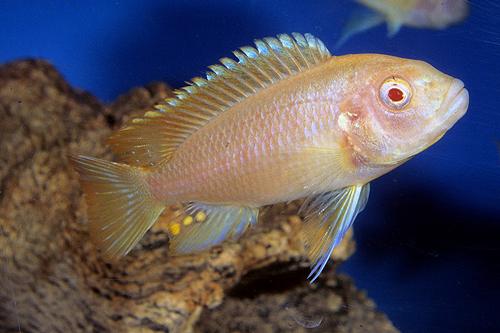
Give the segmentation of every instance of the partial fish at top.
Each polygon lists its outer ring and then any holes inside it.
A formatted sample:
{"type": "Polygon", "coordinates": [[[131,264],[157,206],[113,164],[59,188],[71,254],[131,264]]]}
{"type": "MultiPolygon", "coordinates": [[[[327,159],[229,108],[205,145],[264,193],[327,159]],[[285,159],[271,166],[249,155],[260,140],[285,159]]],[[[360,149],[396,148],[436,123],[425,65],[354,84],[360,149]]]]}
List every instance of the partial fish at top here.
{"type": "Polygon", "coordinates": [[[469,10],[468,0],[355,0],[367,8],[354,11],[351,17],[342,32],[341,36],[336,45],[338,48],[354,35],[372,28],[386,22],[388,30],[388,36],[392,37],[399,31],[402,26],[417,28],[442,29],[446,28],[451,25],[461,22],[467,17],[469,10]]]}
{"type": "Polygon", "coordinates": [[[222,58],[220,64],[211,66],[206,78],[194,78],[189,85],[175,92],[177,96],[167,100],[142,116],[131,120],[108,140],[120,163],[83,156],[72,156],[87,202],[91,236],[106,258],[117,258],[128,253],[168,206],[180,204],[181,212],[169,222],[170,249],[175,255],[204,250],[229,238],[236,239],[251,225],[257,223],[259,207],[305,197],[300,213],[305,217],[302,233],[312,265],[310,277],[313,282],[323,269],[333,250],[367,202],[370,181],[388,172],[437,141],[467,111],[468,95],[461,81],[440,72],[425,62],[375,54],[332,56],[322,42],[311,35],[294,33],[255,41],[255,47],[244,47],[233,53],[237,60],[222,58]]]}

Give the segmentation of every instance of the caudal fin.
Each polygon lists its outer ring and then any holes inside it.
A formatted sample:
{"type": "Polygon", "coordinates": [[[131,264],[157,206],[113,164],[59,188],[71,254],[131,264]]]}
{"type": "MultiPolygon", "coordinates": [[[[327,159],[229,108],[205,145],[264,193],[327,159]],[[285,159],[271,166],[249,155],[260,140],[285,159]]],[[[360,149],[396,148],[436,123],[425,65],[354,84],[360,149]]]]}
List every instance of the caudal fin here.
{"type": "Polygon", "coordinates": [[[143,180],[144,171],[139,168],[89,157],[81,156],[71,156],[70,158],[75,168],[80,175],[80,180],[86,199],[91,238],[101,250],[104,257],[110,259],[125,255],[133,248],[146,232],[155,222],[164,209],[164,205],[152,197],[143,180]]]}

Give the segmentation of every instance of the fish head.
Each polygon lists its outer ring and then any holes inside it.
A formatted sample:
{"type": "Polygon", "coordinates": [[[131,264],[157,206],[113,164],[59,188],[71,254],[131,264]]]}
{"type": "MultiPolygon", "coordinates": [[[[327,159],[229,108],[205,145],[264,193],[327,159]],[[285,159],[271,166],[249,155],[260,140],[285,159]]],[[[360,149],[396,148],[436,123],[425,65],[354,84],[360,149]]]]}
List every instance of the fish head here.
{"type": "Polygon", "coordinates": [[[467,112],[469,97],[462,81],[445,74],[425,62],[382,55],[360,55],[353,67],[355,74],[351,79],[356,81],[345,102],[340,105],[338,124],[345,134],[346,144],[350,147],[359,162],[371,167],[397,166],[430,146],[437,141],[467,112]]]}

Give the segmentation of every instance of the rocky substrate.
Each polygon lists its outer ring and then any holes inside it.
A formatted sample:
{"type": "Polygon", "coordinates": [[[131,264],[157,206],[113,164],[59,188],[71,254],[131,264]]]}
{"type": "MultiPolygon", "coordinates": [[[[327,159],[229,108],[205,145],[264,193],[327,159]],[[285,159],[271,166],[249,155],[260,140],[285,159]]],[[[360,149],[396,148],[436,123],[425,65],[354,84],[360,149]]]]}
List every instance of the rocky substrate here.
{"type": "MultiPolygon", "coordinates": [[[[168,241],[164,222],[157,223],[131,254],[119,262],[107,263],[102,260],[88,239],[85,206],[75,172],[70,167],[67,157],[71,152],[111,159],[112,155],[105,143],[105,138],[133,113],[138,114],[172,93],[162,82],[134,89],[106,106],[89,94],[72,88],[50,64],[35,59],[0,65],[0,332],[121,332],[306,332],[397,332],[391,323],[362,292],[357,291],[350,279],[336,274],[334,265],[330,264],[317,284],[311,286],[306,280],[308,263],[298,233],[302,221],[294,214],[298,208],[296,204],[274,206],[263,212],[259,225],[246,234],[239,242],[227,242],[204,253],[181,257],[170,257],[167,249],[168,241]]],[[[347,259],[354,251],[354,242],[350,233],[332,256],[337,264],[347,259]]]]}

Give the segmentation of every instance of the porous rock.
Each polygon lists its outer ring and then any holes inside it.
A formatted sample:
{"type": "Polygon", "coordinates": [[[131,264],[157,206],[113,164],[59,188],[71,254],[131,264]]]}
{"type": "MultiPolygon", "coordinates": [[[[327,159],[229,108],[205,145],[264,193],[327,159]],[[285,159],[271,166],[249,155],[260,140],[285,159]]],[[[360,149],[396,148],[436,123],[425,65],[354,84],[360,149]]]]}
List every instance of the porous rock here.
{"type": "MultiPolygon", "coordinates": [[[[155,103],[172,94],[167,85],[158,83],[132,90],[109,105],[105,105],[87,93],[71,87],[51,65],[42,60],[26,60],[0,65],[0,332],[226,332],[304,331],[306,325],[315,325],[323,332],[396,332],[387,318],[376,310],[374,304],[354,288],[349,279],[337,276],[334,265],[329,266],[318,284],[311,286],[305,279],[308,264],[298,232],[302,222],[294,214],[298,208],[296,203],[271,207],[262,214],[260,224],[237,242],[227,242],[208,251],[190,256],[170,257],[168,251],[168,241],[164,222],[157,223],[130,255],[117,262],[109,263],[103,261],[89,240],[86,223],[86,206],[81,193],[76,174],[69,165],[67,155],[76,153],[111,159],[112,155],[105,143],[106,137],[133,114],[139,114],[155,103]],[[311,314],[315,317],[309,321],[304,319],[311,314]],[[247,293],[253,287],[256,293],[247,293]]],[[[350,233],[332,256],[337,264],[345,260],[354,252],[354,243],[350,233]]]]}

